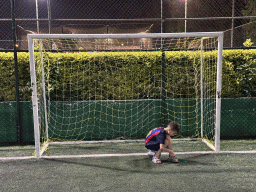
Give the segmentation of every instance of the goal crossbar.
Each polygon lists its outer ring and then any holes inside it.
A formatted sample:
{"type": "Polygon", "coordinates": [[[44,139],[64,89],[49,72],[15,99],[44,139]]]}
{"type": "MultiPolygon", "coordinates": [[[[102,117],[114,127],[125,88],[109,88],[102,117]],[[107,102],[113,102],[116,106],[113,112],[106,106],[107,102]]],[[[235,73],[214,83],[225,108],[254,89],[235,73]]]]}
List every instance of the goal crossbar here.
{"type": "Polygon", "coordinates": [[[223,39],[223,32],[188,32],[186,33],[146,33],[126,34],[28,34],[28,38],[29,40],[36,39],[56,39],[60,38],[65,39],[78,39],[82,38],[87,39],[97,39],[116,38],[114,39],[123,38],[170,38],[174,38],[199,37],[222,37],[223,39]]]}

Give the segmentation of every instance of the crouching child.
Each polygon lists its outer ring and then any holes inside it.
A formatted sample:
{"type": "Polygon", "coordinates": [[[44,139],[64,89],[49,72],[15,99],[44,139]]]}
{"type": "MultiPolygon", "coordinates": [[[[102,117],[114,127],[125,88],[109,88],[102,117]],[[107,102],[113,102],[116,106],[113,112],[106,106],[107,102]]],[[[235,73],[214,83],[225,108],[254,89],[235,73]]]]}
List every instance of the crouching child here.
{"type": "Polygon", "coordinates": [[[166,160],[169,162],[176,163],[180,162],[178,160],[175,156],[175,154],[172,149],[171,137],[179,133],[180,129],[180,127],[178,123],[172,120],[166,128],[162,127],[159,127],[154,129],[150,131],[146,137],[145,142],[145,146],[148,150],[148,154],[151,159],[152,157],[152,162],[155,163],[161,163],[160,157],[162,152],[168,152],[170,157],[166,160]]]}

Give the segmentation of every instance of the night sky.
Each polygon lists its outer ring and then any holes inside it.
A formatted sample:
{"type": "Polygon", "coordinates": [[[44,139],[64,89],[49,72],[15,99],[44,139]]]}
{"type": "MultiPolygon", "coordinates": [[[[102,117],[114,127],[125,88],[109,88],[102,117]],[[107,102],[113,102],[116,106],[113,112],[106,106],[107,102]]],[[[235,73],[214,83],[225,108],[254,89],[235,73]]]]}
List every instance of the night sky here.
{"type": "MultiPolygon", "coordinates": [[[[84,18],[91,19],[99,18],[102,19],[106,19],[127,18],[152,17],[152,10],[155,9],[160,8],[160,1],[150,0],[93,0],[51,0],[51,6],[52,18],[63,18],[80,19],[84,18]]],[[[35,10],[36,6],[35,0],[16,0],[16,18],[35,18],[36,16],[35,10]]],[[[47,18],[47,0],[38,0],[39,18],[47,18]]],[[[0,3],[1,7],[0,8],[1,13],[0,18],[10,18],[10,14],[11,6],[4,3],[0,3]]]]}
{"type": "MultiPolygon", "coordinates": [[[[50,0],[51,8],[51,18],[53,19],[52,26],[71,25],[91,25],[105,26],[114,24],[124,26],[124,23],[111,21],[111,23],[105,22],[88,22],[60,21],[54,21],[54,19],[127,19],[150,18],[161,18],[161,0],[50,0]]],[[[200,17],[219,17],[232,16],[232,8],[230,0],[187,0],[187,17],[193,18],[200,17]]],[[[23,19],[36,18],[36,5],[35,0],[16,0],[16,5],[15,14],[17,19],[23,19]]],[[[165,0],[164,8],[165,18],[184,18],[185,14],[185,0],[165,0]]],[[[215,26],[213,20],[207,21],[199,21],[188,23],[188,27],[190,27],[192,31],[205,31],[209,30],[213,31],[218,30],[226,30],[228,26],[230,29],[230,23],[227,27],[225,22],[221,27],[223,28],[216,28],[219,26],[215,26]],[[212,28],[205,28],[210,26],[212,28]]],[[[12,21],[0,20],[0,40],[8,40],[12,40],[12,21]]],[[[11,19],[11,1],[0,1],[0,19],[11,19]]],[[[47,0],[38,0],[39,19],[48,19],[47,0]]],[[[166,29],[170,32],[177,32],[184,31],[183,20],[179,21],[172,21],[166,29]]],[[[235,16],[242,16],[241,10],[244,6],[245,0],[236,0],[235,11],[235,16]]],[[[36,21],[25,21],[17,20],[16,24],[21,26],[26,29],[31,29],[31,25],[36,26],[36,21]]],[[[159,19],[156,30],[156,22],[146,23],[149,26],[154,23],[154,32],[159,32],[160,26],[159,19]]],[[[48,24],[48,21],[40,21],[40,26],[47,28],[48,24]]],[[[134,25],[139,22],[135,21],[134,25]]],[[[236,23],[236,25],[240,25],[240,23],[236,23]]],[[[0,41],[0,48],[2,47],[0,41]]]]}
{"type": "MultiPolygon", "coordinates": [[[[161,0],[90,0],[50,0],[51,8],[51,14],[53,19],[62,19],[66,18],[75,19],[122,19],[145,18],[159,18],[161,15],[161,0]]],[[[214,16],[216,17],[231,16],[231,0],[214,0],[216,1],[208,0],[187,0],[188,17],[207,17],[214,16]]],[[[16,9],[15,13],[17,18],[36,18],[36,5],[35,0],[16,0],[16,9]]],[[[184,18],[185,0],[165,0],[165,17],[177,17],[184,18]]],[[[11,18],[11,8],[10,1],[4,1],[0,2],[0,18],[11,18]]],[[[47,18],[47,0],[38,0],[39,18],[47,18]]],[[[244,5],[245,0],[236,0],[236,6],[235,15],[239,16],[239,11],[244,5]]]]}

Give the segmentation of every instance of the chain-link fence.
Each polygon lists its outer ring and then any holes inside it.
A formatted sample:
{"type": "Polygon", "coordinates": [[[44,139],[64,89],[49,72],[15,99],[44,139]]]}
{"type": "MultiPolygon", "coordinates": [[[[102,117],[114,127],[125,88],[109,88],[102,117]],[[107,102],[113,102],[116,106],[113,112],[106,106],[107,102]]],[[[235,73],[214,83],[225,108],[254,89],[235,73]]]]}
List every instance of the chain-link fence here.
{"type": "MultiPolygon", "coordinates": [[[[94,33],[135,33],[142,32],[157,33],[164,32],[168,33],[179,32],[196,32],[219,31],[225,31],[225,38],[224,47],[234,48],[241,47],[246,39],[251,38],[253,42],[256,42],[256,37],[255,33],[256,25],[256,13],[255,0],[206,0],[131,0],[127,1],[123,0],[99,0],[95,1],[83,0],[64,0],[60,1],[54,0],[16,0],[14,10],[17,32],[17,46],[19,50],[27,50],[27,34],[32,33],[94,33]]],[[[0,49],[7,50],[13,48],[12,39],[13,41],[12,29],[13,21],[11,17],[11,1],[0,1],[0,49]]]]}
{"type": "MultiPolygon", "coordinates": [[[[0,52],[26,52],[28,48],[27,35],[32,33],[91,34],[132,33],[163,33],[196,32],[224,31],[224,48],[244,48],[244,42],[249,38],[253,43],[251,48],[254,48],[256,44],[256,0],[137,0],[97,0],[93,1],[85,0],[11,0],[9,1],[0,1],[0,52]]],[[[224,98],[222,108],[222,136],[230,138],[243,137],[256,137],[254,129],[256,131],[255,122],[255,97],[250,100],[230,100],[224,98]],[[249,102],[250,109],[245,108],[243,102],[249,102]],[[241,120],[243,120],[242,124],[247,126],[247,129],[240,129],[241,125],[241,120]],[[235,105],[239,109],[234,108],[235,105]]],[[[2,130],[0,136],[0,142],[22,142],[31,140],[33,133],[30,129],[33,125],[32,124],[31,108],[20,102],[20,109],[16,110],[13,103],[2,103],[0,110],[0,127],[2,130]],[[5,140],[1,138],[7,138],[11,127],[14,128],[13,132],[19,136],[5,140]],[[29,126],[25,125],[28,121],[29,126]],[[24,105],[27,110],[24,111],[24,105]],[[31,134],[28,136],[23,134],[31,134]]],[[[15,81],[14,68],[10,70],[5,62],[2,62],[2,70],[6,79],[15,81]]],[[[26,82],[23,77],[22,73],[29,75],[23,64],[18,64],[19,68],[20,84],[26,82]]],[[[6,92],[11,91],[12,93],[9,99],[1,98],[0,92],[0,101],[6,101],[10,102],[15,100],[15,88],[13,85],[13,90],[3,89],[6,92]]],[[[4,86],[8,83],[2,81],[0,73],[0,85],[4,86]]],[[[22,87],[30,87],[29,82],[22,87]]],[[[18,106],[19,100],[16,105],[18,106]]]]}

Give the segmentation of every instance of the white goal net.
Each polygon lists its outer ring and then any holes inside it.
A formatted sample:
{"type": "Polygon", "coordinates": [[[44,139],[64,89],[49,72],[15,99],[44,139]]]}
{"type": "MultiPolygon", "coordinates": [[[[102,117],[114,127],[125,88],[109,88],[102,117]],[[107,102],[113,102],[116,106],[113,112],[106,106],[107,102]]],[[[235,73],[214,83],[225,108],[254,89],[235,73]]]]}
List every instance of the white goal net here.
{"type": "Polygon", "coordinates": [[[42,143],[49,142],[123,140],[129,140],[144,139],[148,131],[156,127],[167,126],[170,121],[177,121],[181,127],[180,138],[201,138],[215,151],[220,151],[220,110],[223,33],[219,32],[208,33],[124,34],[35,34],[28,35],[31,74],[33,113],[35,135],[36,157],[41,157],[42,143]]]}

